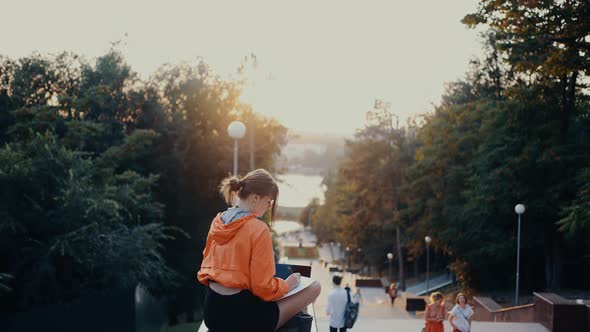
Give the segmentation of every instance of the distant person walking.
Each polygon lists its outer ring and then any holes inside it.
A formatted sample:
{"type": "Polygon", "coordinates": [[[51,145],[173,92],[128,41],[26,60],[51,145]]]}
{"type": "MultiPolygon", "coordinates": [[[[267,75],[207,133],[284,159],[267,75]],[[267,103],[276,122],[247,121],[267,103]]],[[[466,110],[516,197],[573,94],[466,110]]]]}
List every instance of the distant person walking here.
{"type": "Polygon", "coordinates": [[[452,310],[450,314],[449,321],[453,328],[453,332],[470,332],[471,325],[473,312],[472,308],[467,302],[467,296],[463,293],[459,293],[456,298],[456,305],[452,310]]]}
{"type": "Polygon", "coordinates": [[[342,277],[338,275],[334,275],[332,279],[334,286],[333,290],[331,292],[328,296],[328,301],[327,305],[326,312],[330,317],[330,332],[346,332],[345,323],[345,312],[346,306],[348,299],[347,291],[340,286],[342,281],[342,277]]]}
{"type": "Polygon", "coordinates": [[[354,293],[352,301],[361,304],[363,301],[363,299],[360,288],[358,287],[356,287],[356,292],[354,293]]]}
{"type": "Polygon", "coordinates": [[[431,294],[431,304],[427,305],[425,313],[425,332],[444,332],[444,327],[443,323],[445,314],[445,307],[443,301],[443,296],[441,292],[436,292],[431,294]]]}
{"type": "Polygon", "coordinates": [[[390,298],[391,302],[392,307],[393,306],[396,298],[397,298],[398,294],[398,289],[396,284],[394,283],[392,283],[389,288],[388,294],[390,298]]]}

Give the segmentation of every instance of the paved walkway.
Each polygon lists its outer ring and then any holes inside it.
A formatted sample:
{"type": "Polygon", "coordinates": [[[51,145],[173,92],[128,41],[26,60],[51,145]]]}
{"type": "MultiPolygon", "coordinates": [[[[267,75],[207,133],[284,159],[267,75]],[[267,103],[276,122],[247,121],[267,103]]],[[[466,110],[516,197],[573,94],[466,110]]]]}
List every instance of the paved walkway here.
{"type": "MultiPolygon", "coordinates": [[[[424,325],[422,320],[416,319],[367,319],[359,318],[353,329],[349,330],[353,332],[403,332],[420,332],[424,325]]],[[[539,324],[521,323],[502,323],[480,322],[473,322],[471,331],[484,332],[547,332],[549,331],[539,324]]],[[[329,332],[329,321],[321,318],[318,322],[318,331],[329,332]]],[[[445,321],[445,331],[452,331],[451,327],[447,321],[445,321]]]]}
{"type": "MultiPolygon", "coordinates": [[[[361,303],[358,320],[355,326],[351,331],[360,332],[400,331],[419,332],[424,325],[424,320],[406,312],[401,301],[397,301],[392,307],[383,288],[371,287],[359,287],[361,295],[361,303]]],[[[312,260],[312,278],[318,281],[323,287],[320,295],[313,306],[309,306],[308,312],[313,313],[315,308],[315,320],[311,331],[316,331],[315,323],[319,331],[329,332],[329,318],[326,313],[327,297],[332,288],[332,274],[317,260],[312,260]]],[[[473,331],[482,332],[549,332],[542,325],[534,323],[509,323],[473,322],[473,331]]],[[[319,248],[319,257],[325,261],[332,261],[332,256],[336,259],[343,258],[343,249],[337,245],[332,246],[328,244],[319,248]]],[[[315,239],[308,231],[298,235],[293,235],[289,238],[284,238],[285,242],[293,242],[300,238],[310,246],[315,239]]],[[[355,274],[344,273],[342,285],[350,284],[353,293],[357,291],[354,285],[355,274]]],[[[302,265],[310,265],[310,260],[289,259],[287,263],[302,265]]],[[[445,331],[452,331],[449,323],[445,320],[445,331]]],[[[415,289],[419,291],[420,285],[415,289]]],[[[436,280],[432,283],[436,285],[436,280]]]]}
{"type": "MultiPolygon", "coordinates": [[[[402,319],[411,317],[398,302],[393,308],[388,301],[387,295],[382,288],[368,287],[359,287],[361,295],[361,308],[359,312],[359,319],[362,318],[372,319],[377,318],[398,318],[402,319]]],[[[325,268],[317,260],[312,263],[312,273],[311,277],[319,282],[322,286],[322,290],[314,305],[315,311],[315,317],[320,318],[328,318],[326,312],[327,298],[332,289],[332,277],[334,273],[330,272],[325,268]]],[[[344,286],[351,285],[353,295],[357,290],[354,286],[354,275],[345,272],[342,284],[344,286]]],[[[309,264],[309,260],[300,260],[290,259],[288,263],[295,264],[299,264],[304,265],[309,264]]],[[[312,308],[310,306],[309,311],[311,312],[312,308]]]]}
{"type": "MultiPolygon", "coordinates": [[[[384,332],[395,331],[420,332],[424,324],[423,319],[414,316],[405,311],[401,302],[397,300],[395,306],[391,306],[383,289],[368,287],[360,287],[362,297],[358,320],[355,326],[351,331],[362,332],[384,332]]],[[[332,274],[317,261],[312,262],[312,277],[320,282],[322,286],[322,290],[313,307],[309,305],[308,312],[312,313],[315,307],[315,322],[319,331],[329,332],[329,318],[326,313],[327,297],[332,288],[331,283],[332,274]]],[[[542,325],[534,323],[509,323],[473,322],[473,331],[482,332],[549,332],[542,325]]],[[[344,274],[343,284],[352,283],[354,276],[348,272],[344,274]]],[[[309,264],[309,260],[301,260],[289,259],[290,264],[309,264]]],[[[445,321],[445,331],[452,331],[448,321],[445,321]]],[[[353,294],[357,288],[352,287],[353,294]]],[[[312,330],[315,331],[315,323],[312,330]]]]}

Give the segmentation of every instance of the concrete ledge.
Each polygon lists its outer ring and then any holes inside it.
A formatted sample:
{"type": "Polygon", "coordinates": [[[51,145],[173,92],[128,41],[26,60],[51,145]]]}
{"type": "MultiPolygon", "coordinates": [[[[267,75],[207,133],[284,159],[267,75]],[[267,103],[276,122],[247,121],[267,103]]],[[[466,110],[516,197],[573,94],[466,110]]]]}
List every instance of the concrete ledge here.
{"type": "Polygon", "coordinates": [[[534,292],[534,296],[548,303],[553,305],[558,304],[563,304],[568,302],[570,301],[566,299],[557,294],[554,293],[534,292]]]}
{"type": "Polygon", "coordinates": [[[550,330],[554,332],[581,331],[588,331],[590,328],[590,308],[587,303],[578,303],[574,300],[570,300],[553,293],[533,293],[535,304],[538,308],[535,313],[535,319],[550,330]]]}
{"type": "Polygon", "coordinates": [[[481,306],[485,309],[490,312],[500,310],[502,307],[496,302],[492,299],[488,297],[478,297],[474,296],[473,298],[476,303],[480,306],[481,306]]]}
{"type": "Polygon", "coordinates": [[[505,308],[503,308],[491,298],[487,297],[476,297],[474,299],[474,315],[473,319],[479,321],[504,322],[535,322],[535,304],[528,304],[520,306],[505,308]]]}
{"type": "Polygon", "coordinates": [[[590,303],[583,302],[579,303],[574,300],[566,299],[554,293],[533,293],[534,297],[534,303],[514,307],[502,308],[492,299],[484,297],[474,297],[474,320],[480,321],[501,322],[513,322],[517,323],[536,322],[541,324],[553,332],[586,331],[590,330],[590,303]]]}

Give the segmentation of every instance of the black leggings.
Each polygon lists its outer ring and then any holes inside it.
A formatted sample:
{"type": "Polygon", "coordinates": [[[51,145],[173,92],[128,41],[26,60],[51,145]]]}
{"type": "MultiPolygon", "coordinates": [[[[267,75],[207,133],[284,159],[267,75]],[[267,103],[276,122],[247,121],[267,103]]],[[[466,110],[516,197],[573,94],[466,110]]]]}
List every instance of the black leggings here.
{"type": "Polygon", "coordinates": [[[330,332],[338,332],[339,329],[339,332],[346,332],[347,329],[345,328],[337,328],[330,326],[330,332]]]}
{"type": "Polygon", "coordinates": [[[209,330],[217,332],[251,331],[262,332],[273,332],[277,324],[279,316],[279,310],[276,302],[266,302],[255,296],[249,290],[245,290],[233,295],[221,295],[208,288],[205,301],[204,316],[205,323],[209,330]]]}

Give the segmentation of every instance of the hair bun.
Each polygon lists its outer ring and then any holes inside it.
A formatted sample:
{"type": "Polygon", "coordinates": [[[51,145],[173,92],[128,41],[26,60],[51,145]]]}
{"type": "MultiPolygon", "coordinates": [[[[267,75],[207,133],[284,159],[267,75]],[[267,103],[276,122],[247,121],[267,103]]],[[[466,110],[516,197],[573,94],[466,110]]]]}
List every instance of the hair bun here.
{"type": "Polygon", "coordinates": [[[229,183],[231,191],[237,191],[241,189],[243,185],[241,181],[236,177],[232,177],[229,181],[229,183]]]}

